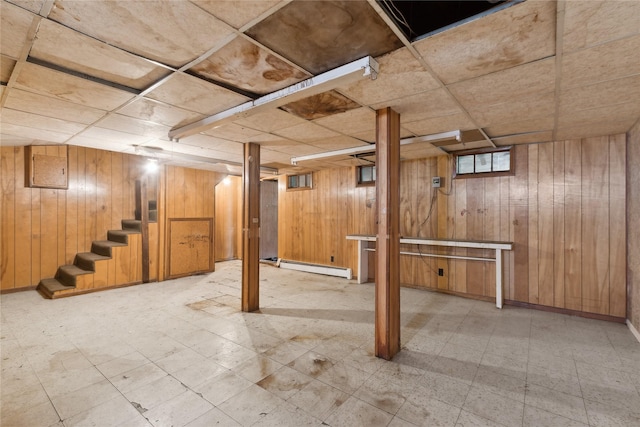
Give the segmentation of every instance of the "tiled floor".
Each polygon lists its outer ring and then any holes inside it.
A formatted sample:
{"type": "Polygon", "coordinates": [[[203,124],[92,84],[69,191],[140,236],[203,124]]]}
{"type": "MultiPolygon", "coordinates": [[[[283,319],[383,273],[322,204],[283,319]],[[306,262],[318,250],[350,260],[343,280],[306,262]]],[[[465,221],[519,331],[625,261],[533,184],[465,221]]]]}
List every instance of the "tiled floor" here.
{"type": "Polygon", "coordinates": [[[2,295],[2,370],[1,426],[235,426],[239,425],[274,426],[328,425],[333,426],[640,426],[640,345],[624,325],[510,307],[498,311],[493,304],[411,289],[402,289],[402,351],[391,363],[373,357],[373,285],[263,266],[261,270],[261,314],[239,312],[240,262],[219,263],[214,274],[132,287],[51,301],[31,292],[2,295]]]}

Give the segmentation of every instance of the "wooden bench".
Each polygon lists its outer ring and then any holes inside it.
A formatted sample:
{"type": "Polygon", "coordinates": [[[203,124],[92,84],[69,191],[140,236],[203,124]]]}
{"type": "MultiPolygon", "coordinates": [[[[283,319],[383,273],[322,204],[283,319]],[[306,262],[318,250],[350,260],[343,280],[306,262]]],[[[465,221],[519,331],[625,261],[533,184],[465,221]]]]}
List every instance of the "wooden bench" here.
{"type": "MultiPolygon", "coordinates": [[[[446,258],[453,259],[461,259],[479,261],[487,261],[496,263],[496,308],[502,308],[503,304],[503,259],[502,250],[513,250],[513,242],[507,242],[464,240],[432,239],[413,237],[400,237],[400,244],[406,244],[475,249],[488,249],[495,250],[495,258],[466,256],[460,255],[434,254],[430,253],[429,254],[401,251],[400,254],[407,255],[446,258]]],[[[370,235],[347,235],[345,239],[358,241],[358,283],[365,283],[368,279],[368,252],[375,251],[374,243],[376,242],[376,236],[370,235]]]]}

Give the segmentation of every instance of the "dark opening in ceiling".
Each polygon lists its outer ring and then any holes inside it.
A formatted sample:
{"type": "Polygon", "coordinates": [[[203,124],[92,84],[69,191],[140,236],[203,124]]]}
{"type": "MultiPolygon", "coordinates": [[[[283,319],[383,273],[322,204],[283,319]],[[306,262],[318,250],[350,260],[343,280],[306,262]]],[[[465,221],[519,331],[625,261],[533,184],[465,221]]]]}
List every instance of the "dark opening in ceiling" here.
{"type": "Polygon", "coordinates": [[[403,0],[377,0],[380,5],[395,22],[408,39],[412,41],[420,37],[489,10],[505,2],[505,0],[483,0],[467,1],[449,0],[445,1],[403,0]]]}

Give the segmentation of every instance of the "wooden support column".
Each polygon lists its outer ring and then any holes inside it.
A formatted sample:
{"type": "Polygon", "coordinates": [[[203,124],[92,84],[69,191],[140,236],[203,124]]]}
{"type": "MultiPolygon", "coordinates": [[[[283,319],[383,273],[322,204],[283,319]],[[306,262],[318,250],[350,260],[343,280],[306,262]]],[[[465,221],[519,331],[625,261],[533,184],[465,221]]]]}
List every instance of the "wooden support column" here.
{"type": "Polygon", "coordinates": [[[260,208],[260,145],[253,143],[246,143],[244,147],[243,176],[243,213],[242,278],[242,311],[251,312],[259,309],[259,258],[260,208]]]}
{"type": "Polygon", "coordinates": [[[400,224],[399,197],[400,191],[400,115],[389,107],[376,111],[376,192],[377,214],[375,298],[375,352],[377,357],[391,360],[400,350],[400,238],[400,224]]]}

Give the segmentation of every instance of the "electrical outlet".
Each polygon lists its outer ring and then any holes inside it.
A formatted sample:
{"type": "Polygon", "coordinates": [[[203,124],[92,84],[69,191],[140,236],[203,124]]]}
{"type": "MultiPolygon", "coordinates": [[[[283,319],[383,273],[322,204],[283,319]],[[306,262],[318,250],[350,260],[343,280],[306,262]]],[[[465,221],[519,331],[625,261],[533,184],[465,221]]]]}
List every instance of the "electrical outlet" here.
{"type": "Polygon", "coordinates": [[[435,188],[440,188],[441,186],[441,178],[439,177],[432,177],[432,187],[435,188]]]}
{"type": "Polygon", "coordinates": [[[439,268],[438,271],[438,276],[444,276],[444,272],[443,268],[439,268]]]}

